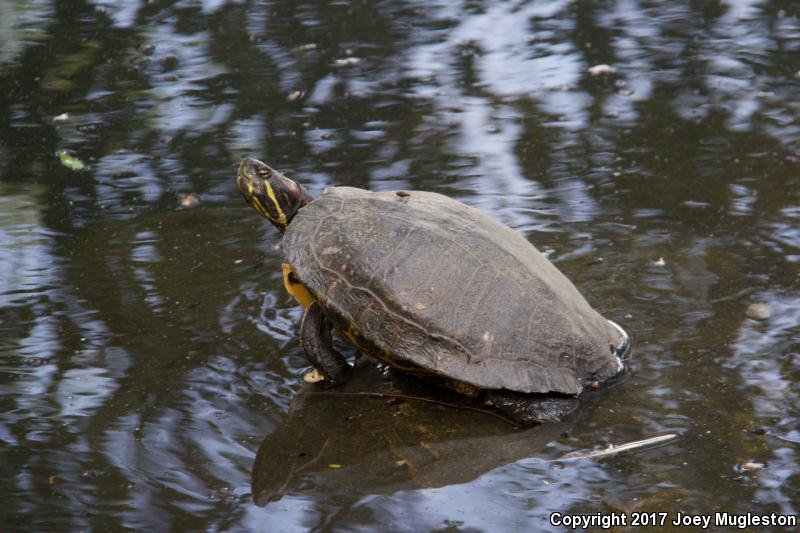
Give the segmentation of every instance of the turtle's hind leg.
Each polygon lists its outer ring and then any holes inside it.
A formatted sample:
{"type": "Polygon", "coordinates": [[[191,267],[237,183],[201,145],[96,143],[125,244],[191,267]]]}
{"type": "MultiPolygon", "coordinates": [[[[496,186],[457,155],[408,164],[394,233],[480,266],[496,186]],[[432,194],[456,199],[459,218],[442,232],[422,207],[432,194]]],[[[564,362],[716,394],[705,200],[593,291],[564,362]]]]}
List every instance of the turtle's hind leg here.
{"type": "Polygon", "coordinates": [[[348,380],[352,372],[352,368],[341,354],[332,346],[331,327],[323,313],[319,304],[315,300],[308,307],[304,313],[300,328],[300,343],[306,357],[315,369],[324,375],[326,384],[333,386],[340,385],[348,380]]]}
{"type": "Polygon", "coordinates": [[[486,390],[484,397],[484,403],[488,406],[492,407],[519,424],[527,426],[548,421],[559,421],[572,412],[578,407],[578,400],[576,396],[543,394],[526,394],[505,390],[486,390]]]}

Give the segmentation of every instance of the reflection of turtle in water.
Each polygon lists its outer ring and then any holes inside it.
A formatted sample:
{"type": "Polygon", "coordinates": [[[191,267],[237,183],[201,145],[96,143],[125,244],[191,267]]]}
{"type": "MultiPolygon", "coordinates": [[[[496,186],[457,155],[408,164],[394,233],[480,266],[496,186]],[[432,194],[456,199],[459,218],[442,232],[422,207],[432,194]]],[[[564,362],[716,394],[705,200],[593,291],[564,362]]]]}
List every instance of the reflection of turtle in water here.
{"type": "Polygon", "coordinates": [[[556,418],[574,408],[575,398],[588,384],[605,381],[622,371],[619,355],[629,344],[624,332],[592,309],[570,281],[521,235],[480,211],[438,194],[423,192],[373,192],[347,187],[331,187],[313,201],[303,187],[258,160],[244,159],[238,170],[238,187],[249,204],[284,233],[284,281],[289,292],[306,308],[300,329],[300,342],[307,358],[331,386],[347,381],[352,368],[331,344],[331,327],[354,344],[359,350],[393,366],[418,375],[434,376],[439,382],[471,396],[483,394],[484,400],[524,423],[556,418]]]}
{"type": "Polygon", "coordinates": [[[515,431],[505,422],[463,408],[482,405],[478,399],[470,398],[442,388],[428,386],[421,380],[406,377],[399,372],[378,368],[367,358],[359,358],[353,376],[346,384],[333,390],[321,391],[315,386],[303,384],[285,417],[262,441],[252,468],[252,495],[257,505],[267,505],[287,494],[301,494],[303,499],[314,499],[313,492],[318,491],[336,495],[338,502],[349,498],[360,499],[365,494],[392,494],[400,490],[438,487],[469,482],[491,470],[523,459],[537,456],[568,427],[561,422],[515,431]],[[424,397],[460,407],[455,409],[427,402],[417,401],[413,397],[424,397]],[[380,399],[373,396],[388,393],[394,397],[380,399]],[[398,395],[412,399],[399,400],[398,395]]]}

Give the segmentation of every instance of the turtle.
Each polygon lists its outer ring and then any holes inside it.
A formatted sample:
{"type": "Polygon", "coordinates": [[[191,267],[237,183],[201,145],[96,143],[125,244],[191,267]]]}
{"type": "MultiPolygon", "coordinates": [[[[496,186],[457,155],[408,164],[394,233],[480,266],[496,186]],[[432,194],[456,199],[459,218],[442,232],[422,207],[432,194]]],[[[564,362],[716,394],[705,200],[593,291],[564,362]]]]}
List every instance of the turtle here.
{"type": "Polygon", "coordinates": [[[572,283],[523,236],[483,211],[435,192],[405,190],[375,192],[351,187],[328,187],[314,200],[304,187],[257,159],[245,158],[238,167],[237,186],[247,203],[276,227],[282,236],[284,286],[304,309],[299,329],[300,346],[323,386],[333,387],[348,381],[354,368],[332,343],[332,330],[350,342],[359,352],[401,370],[480,399],[524,425],[559,419],[576,409],[578,394],[620,376],[624,370],[623,358],[631,339],[624,329],[595,311],[572,283]]]}

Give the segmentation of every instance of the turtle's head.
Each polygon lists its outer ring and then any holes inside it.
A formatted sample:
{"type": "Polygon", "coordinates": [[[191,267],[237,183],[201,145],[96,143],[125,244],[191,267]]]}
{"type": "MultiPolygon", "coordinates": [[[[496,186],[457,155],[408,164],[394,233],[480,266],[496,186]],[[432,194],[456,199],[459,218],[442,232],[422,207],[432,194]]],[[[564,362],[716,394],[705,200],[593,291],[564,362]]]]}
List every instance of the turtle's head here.
{"type": "Polygon", "coordinates": [[[238,171],[237,184],[239,190],[249,205],[270,221],[283,233],[298,210],[309,202],[310,198],[305,188],[258,160],[248,158],[241,161],[238,171]]]}

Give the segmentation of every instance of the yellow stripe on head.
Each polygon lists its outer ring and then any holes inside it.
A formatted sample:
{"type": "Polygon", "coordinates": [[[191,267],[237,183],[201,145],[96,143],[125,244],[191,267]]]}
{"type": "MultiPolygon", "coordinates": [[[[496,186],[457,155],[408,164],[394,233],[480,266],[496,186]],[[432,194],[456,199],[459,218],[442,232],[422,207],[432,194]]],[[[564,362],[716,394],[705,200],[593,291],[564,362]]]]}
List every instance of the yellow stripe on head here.
{"type": "Polygon", "coordinates": [[[271,186],[268,181],[263,181],[265,186],[267,194],[272,202],[275,208],[278,215],[276,222],[284,226],[288,223],[285,215],[279,203],[271,186]]]}
{"type": "Polygon", "coordinates": [[[252,199],[251,205],[256,211],[267,219],[271,220],[271,216],[265,208],[257,197],[251,197],[252,199]]]}
{"type": "Polygon", "coordinates": [[[240,164],[237,174],[237,185],[248,203],[260,214],[269,220],[283,233],[297,210],[309,202],[310,198],[304,188],[275,170],[258,160],[246,158],[240,164]]]}

